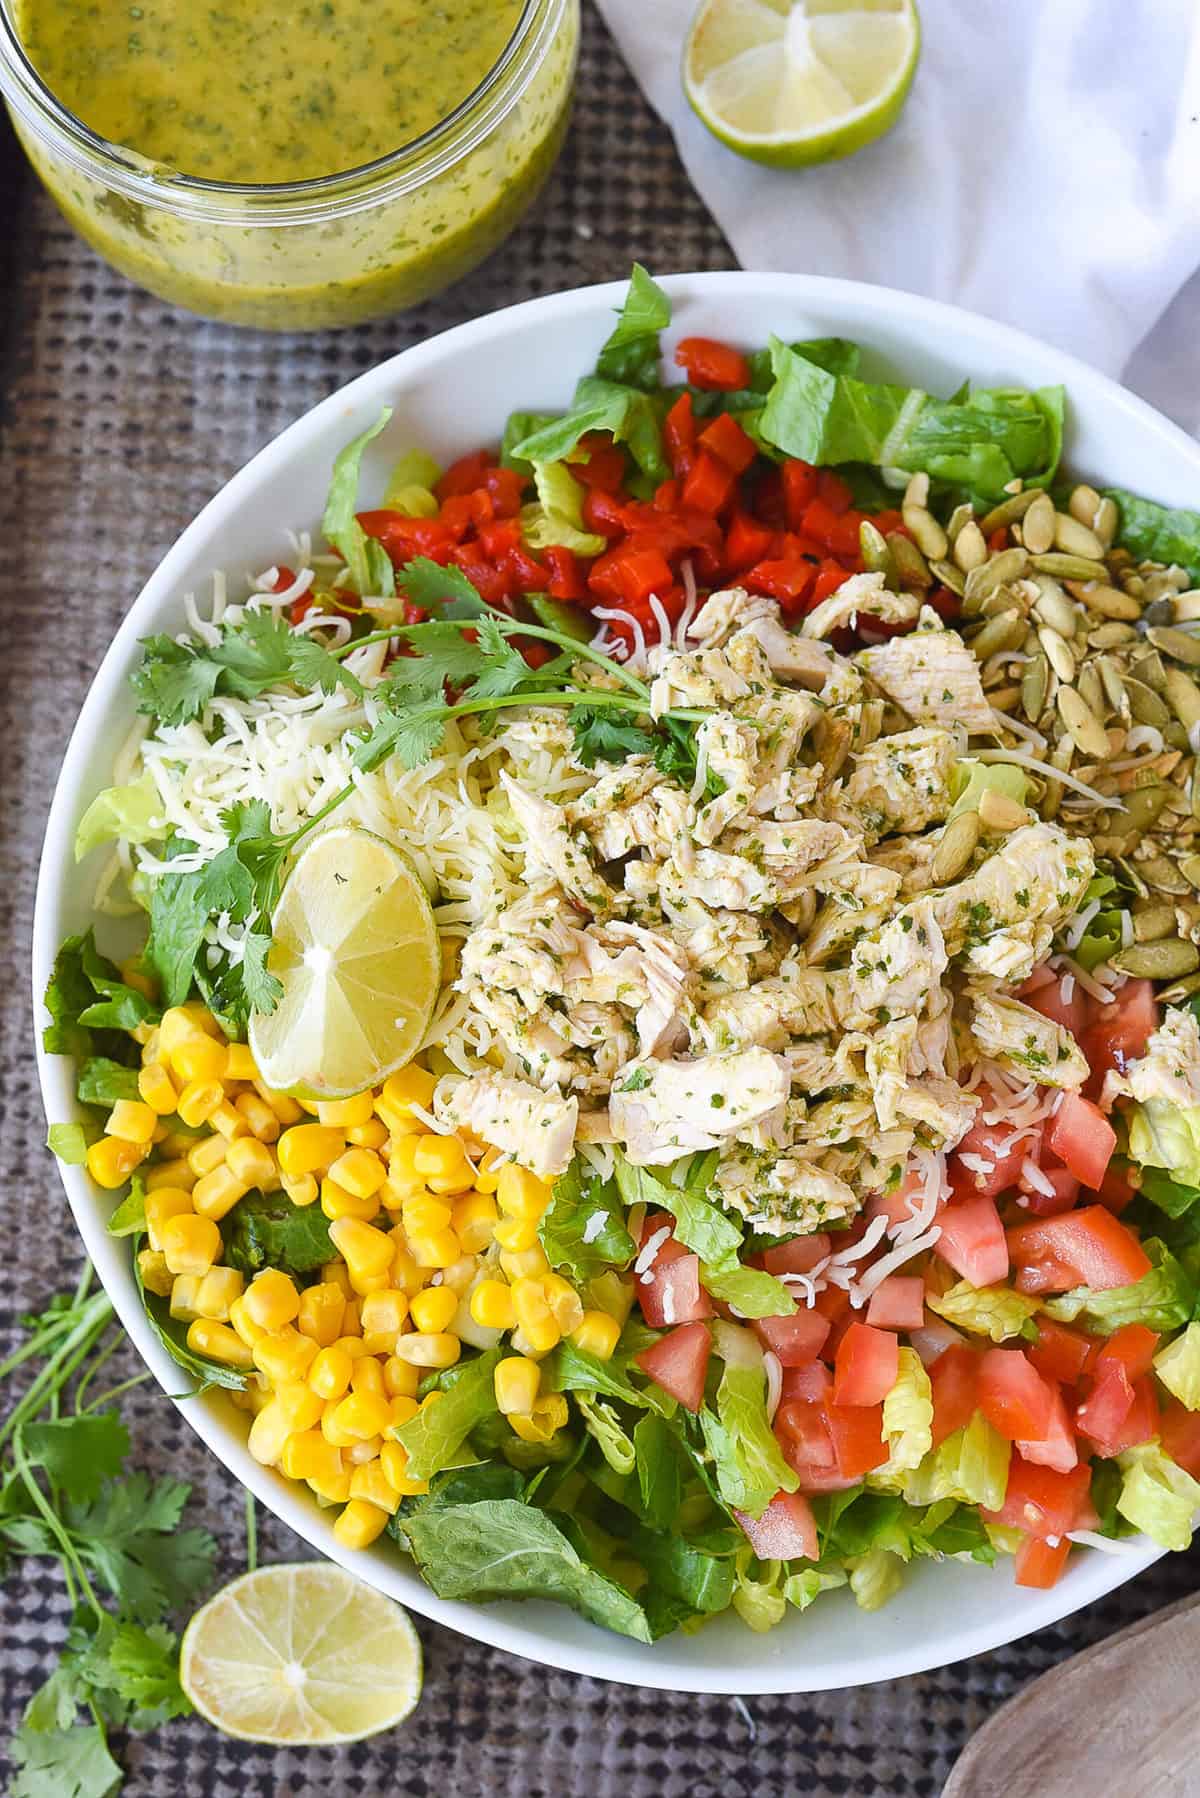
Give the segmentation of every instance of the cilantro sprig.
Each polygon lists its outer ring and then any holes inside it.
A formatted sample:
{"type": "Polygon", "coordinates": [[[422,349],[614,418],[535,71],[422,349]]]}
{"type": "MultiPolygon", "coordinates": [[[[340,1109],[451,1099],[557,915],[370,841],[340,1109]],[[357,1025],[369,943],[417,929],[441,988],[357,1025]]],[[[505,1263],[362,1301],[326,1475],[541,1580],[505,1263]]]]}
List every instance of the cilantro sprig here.
{"type": "Polygon", "coordinates": [[[181,725],[197,717],[215,696],[252,700],[271,687],[283,685],[332,693],[339,684],[360,700],[364,691],[360,680],[323,645],[309,635],[297,633],[272,609],[252,606],[245,610],[239,623],[222,623],[220,641],[214,645],[179,640],[162,634],[143,639],[144,661],[131,677],[141,710],[169,726],[181,725]]]}

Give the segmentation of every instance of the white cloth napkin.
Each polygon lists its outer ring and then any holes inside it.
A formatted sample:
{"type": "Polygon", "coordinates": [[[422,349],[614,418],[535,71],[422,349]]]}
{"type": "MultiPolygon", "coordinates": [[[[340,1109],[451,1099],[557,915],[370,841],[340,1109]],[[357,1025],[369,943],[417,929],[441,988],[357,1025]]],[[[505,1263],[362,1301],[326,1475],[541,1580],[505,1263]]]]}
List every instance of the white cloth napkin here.
{"type": "Polygon", "coordinates": [[[745,268],[813,272],[861,279],[944,299],[1027,330],[1128,381],[1192,432],[1200,432],[1200,274],[1200,195],[1200,7],[1195,0],[920,0],[924,46],[913,90],[893,132],[845,161],[794,172],[760,168],[722,147],[693,114],[682,92],[680,54],[696,0],[596,0],[648,100],[672,129],[684,166],[745,268]]]}

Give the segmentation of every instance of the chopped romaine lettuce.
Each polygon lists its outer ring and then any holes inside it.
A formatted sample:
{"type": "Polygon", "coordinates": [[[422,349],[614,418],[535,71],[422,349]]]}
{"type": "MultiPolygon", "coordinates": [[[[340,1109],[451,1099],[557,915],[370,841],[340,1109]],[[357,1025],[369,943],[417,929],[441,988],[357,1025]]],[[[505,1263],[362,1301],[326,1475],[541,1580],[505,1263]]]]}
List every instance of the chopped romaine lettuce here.
{"type": "Polygon", "coordinates": [[[1100,1292],[1082,1286],[1045,1301],[1044,1310],[1057,1321],[1067,1323],[1079,1322],[1086,1330],[1107,1335],[1129,1323],[1140,1323],[1158,1332],[1178,1329],[1191,1319],[1196,1303],[1196,1285],[1187,1270],[1160,1238],[1149,1238],[1141,1244],[1152,1263],[1151,1270],[1136,1283],[1100,1292]]]}
{"type": "Polygon", "coordinates": [[[451,1465],[472,1430],[497,1411],[493,1377],[495,1367],[501,1357],[500,1348],[494,1348],[466,1363],[435,1405],[424,1405],[407,1423],[393,1431],[407,1452],[407,1471],[411,1479],[427,1479],[451,1465]]]}
{"type": "Polygon", "coordinates": [[[1161,1384],[1190,1411],[1200,1410],[1200,1323],[1192,1322],[1181,1335],[1160,1351],[1154,1358],[1154,1370],[1161,1384]]]}
{"type": "Polygon", "coordinates": [[[1041,1301],[999,1285],[978,1289],[963,1280],[943,1294],[926,1293],[927,1306],[953,1325],[974,1334],[986,1335],[996,1344],[1015,1337],[1034,1338],[1035,1332],[1030,1322],[1040,1307],[1041,1301]]]}
{"type": "Polygon", "coordinates": [[[906,1476],[902,1490],[908,1504],[923,1506],[948,1498],[996,1511],[1002,1505],[1007,1485],[1011,1444],[996,1431],[981,1412],[976,1412],[969,1424],[950,1436],[927,1456],[918,1468],[906,1476]]]}
{"type": "Polygon", "coordinates": [[[77,828],[74,846],[75,860],[79,861],[98,845],[115,840],[142,843],[164,835],[166,828],[161,799],[152,776],[147,771],[136,782],[107,787],[95,797],[84,813],[77,828]]]}
{"type": "Polygon", "coordinates": [[[1193,581],[1200,580],[1200,513],[1188,509],[1166,507],[1122,489],[1108,489],[1105,494],[1117,504],[1119,512],[1118,542],[1131,553],[1135,560],[1150,560],[1183,567],[1193,581]]]}
{"type": "Polygon", "coordinates": [[[756,1633],[765,1633],[781,1621],[786,1611],[786,1598],[782,1588],[786,1564],[777,1562],[766,1563],[765,1577],[755,1577],[750,1570],[756,1564],[750,1551],[744,1551],[737,1557],[735,1582],[731,1603],[744,1623],[756,1633]]]}
{"type": "Polygon", "coordinates": [[[888,1548],[875,1548],[847,1563],[849,1571],[849,1583],[859,1608],[868,1612],[881,1608],[900,1588],[903,1582],[904,1563],[900,1556],[888,1548]]]}
{"type": "Polygon", "coordinates": [[[47,1136],[47,1146],[64,1165],[78,1166],[85,1164],[89,1140],[83,1125],[78,1123],[57,1123],[49,1126],[47,1136]]]}
{"type": "Polygon", "coordinates": [[[626,1432],[614,1407],[593,1395],[579,1392],[575,1397],[586,1431],[598,1445],[605,1459],[615,1472],[624,1477],[634,1472],[637,1460],[634,1442],[626,1432]]]}
{"type": "Polygon", "coordinates": [[[848,1584],[848,1575],[843,1569],[836,1567],[827,1568],[812,1566],[790,1575],[784,1582],[783,1589],[784,1596],[788,1602],[800,1611],[806,1610],[822,1592],[839,1588],[848,1584]]]}
{"type": "Polygon", "coordinates": [[[933,1402],[931,1382],[919,1355],[910,1347],[901,1347],[898,1352],[899,1368],[897,1380],[883,1402],[883,1434],[889,1445],[889,1458],[881,1473],[897,1475],[917,1468],[932,1449],[933,1402]]]}
{"type": "Polygon", "coordinates": [[[1130,1155],[1140,1165],[1164,1168],[1181,1186],[1200,1187],[1200,1107],[1181,1107],[1167,1099],[1150,1099],[1135,1107],[1129,1130],[1130,1155]]]}
{"type": "Polygon", "coordinates": [[[395,591],[393,565],[381,543],[367,536],[357,518],[359,479],[363,454],[368,444],[383,431],[391,417],[391,409],[385,407],[377,421],[343,447],[335,459],[322,522],[322,530],[328,542],[342,554],[346,563],[351,589],[362,597],[390,597],[395,591]]]}
{"type": "Polygon", "coordinates": [[[585,494],[565,463],[533,461],[532,465],[538,500],[523,507],[521,513],[521,529],[526,542],[534,549],[562,546],[581,556],[590,557],[599,555],[607,547],[607,538],[585,530],[582,511],[585,494]]]}
{"type": "Polygon", "coordinates": [[[726,1363],[718,1386],[715,1413],[707,1406],[700,1413],[701,1428],[715,1471],[718,1488],[725,1503],[757,1518],[780,1490],[795,1491],[799,1483],[797,1475],[784,1459],[766,1414],[766,1375],[757,1368],[726,1363]]]}
{"type": "Polygon", "coordinates": [[[1121,1515],[1164,1549],[1183,1551],[1191,1544],[1193,1519],[1200,1508],[1200,1484],[1168,1457],[1157,1442],[1129,1449],[1117,1457],[1124,1476],[1116,1507],[1121,1515]]]}
{"type": "Polygon", "coordinates": [[[626,296],[613,331],[600,351],[595,373],[605,379],[653,392],[659,384],[660,335],[671,323],[671,305],[666,295],[641,264],[635,262],[626,296]]]}
{"type": "Polygon", "coordinates": [[[951,786],[954,802],[948,815],[948,822],[966,811],[977,811],[983,794],[989,791],[1000,794],[1023,805],[1028,791],[1028,778],[1021,768],[1007,763],[988,764],[965,758],[956,762],[951,775],[951,786]]]}

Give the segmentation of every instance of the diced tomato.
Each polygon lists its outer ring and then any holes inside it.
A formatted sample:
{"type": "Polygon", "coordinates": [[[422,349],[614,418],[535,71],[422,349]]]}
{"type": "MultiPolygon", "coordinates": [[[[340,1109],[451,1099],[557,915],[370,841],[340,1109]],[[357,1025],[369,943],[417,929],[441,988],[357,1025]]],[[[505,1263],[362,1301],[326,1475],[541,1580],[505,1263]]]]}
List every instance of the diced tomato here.
{"type": "Polygon", "coordinates": [[[1134,979],[1126,982],[1108,1005],[1096,1006],[1081,1045],[1095,1074],[1101,1075],[1109,1069],[1124,1073],[1131,1062],[1144,1054],[1148,1038],[1158,1025],[1159,1009],[1151,981],[1134,979]]]}
{"type": "Polygon", "coordinates": [[[1046,1147],[1086,1186],[1095,1189],[1102,1181],[1116,1145],[1116,1134],[1108,1120],[1095,1104],[1076,1092],[1065,1092],[1057,1110],[1047,1123],[1045,1133],[1046,1147]]]}
{"type": "Polygon", "coordinates": [[[681,495],[683,504],[711,515],[719,513],[727,504],[732,496],[737,477],[732,469],[707,448],[700,448],[684,481],[681,495]]]}
{"type": "Polygon", "coordinates": [[[685,391],[667,412],[663,425],[663,438],[665,451],[673,469],[680,473],[681,465],[689,466],[695,448],[696,436],[696,425],[691,394],[685,391]]]}
{"type": "MultiPolygon", "coordinates": [[[[647,1271],[651,1279],[639,1278],[636,1291],[646,1322],[657,1329],[706,1319],[714,1315],[711,1301],[700,1285],[698,1257],[690,1252],[669,1233],[658,1247],[647,1271]]],[[[673,1220],[665,1213],[649,1214],[643,1229],[641,1247],[672,1225],[673,1220]]]]}
{"type": "Polygon", "coordinates": [[[1065,1568],[1072,1545],[1067,1535],[1057,1538],[1053,1544],[1035,1536],[1027,1535],[1017,1550],[1014,1559],[1014,1577],[1016,1585],[1034,1589],[1050,1589],[1057,1583],[1065,1568]]]}
{"type": "Polygon", "coordinates": [[[611,494],[619,494],[624,487],[627,468],[626,456],[620,446],[600,433],[591,433],[580,440],[579,449],[586,452],[586,459],[571,462],[571,472],[574,478],[589,489],[600,489],[611,494]]]}
{"type": "Polygon", "coordinates": [[[960,1333],[932,1313],[926,1312],[921,1325],[908,1331],[909,1343],[918,1355],[927,1370],[945,1353],[950,1349],[963,1344],[963,1339],[960,1333]]]}
{"type": "Polygon", "coordinates": [[[817,496],[817,469],[797,459],[789,459],[782,464],[781,473],[785,514],[791,529],[798,531],[802,529],[807,508],[817,496]]]}
{"type": "Polygon", "coordinates": [[[582,602],[587,596],[586,584],[575,553],[563,546],[547,546],[541,553],[550,575],[547,590],[551,597],[568,602],[582,602]]]}
{"type": "Polygon", "coordinates": [[[817,1529],[811,1506],[802,1495],[780,1490],[757,1519],[735,1508],[733,1513],[758,1558],[764,1560],[817,1559],[819,1554],[817,1529]]]}
{"type": "Polygon", "coordinates": [[[1118,1217],[1132,1201],[1135,1195],[1135,1188],[1131,1182],[1129,1164],[1114,1158],[1095,1193],[1100,1202],[1118,1217]]]}
{"type": "Polygon", "coordinates": [[[762,1251],[761,1262],[765,1270],[776,1276],[791,1273],[806,1273],[831,1253],[832,1241],[828,1233],[820,1232],[809,1235],[799,1236],[762,1251]]]}
{"type": "MultiPolygon", "coordinates": [[[[693,1413],[697,1413],[703,1402],[706,1373],[712,1345],[710,1333],[702,1321],[690,1321],[674,1329],[634,1357],[636,1364],[658,1385],[693,1413]]],[[[676,1269],[681,1263],[677,1262],[670,1265],[676,1269]]]]}
{"type": "Polygon", "coordinates": [[[897,1330],[922,1326],[924,1314],[924,1283],[920,1277],[895,1274],[884,1279],[872,1294],[867,1308],[866,1319],[869,1325],[897,1330]]]}
{"type": "Polygon", "coordinates": [[[1087,1397],[1077,1408],[1075,1416],[1076,1428],[1094,1444],[1098,1452],[1106,1456],[1117,1452],[1111,1445],[1121,1440],[1125,1426],[1134,1402],[1133,1387],[1122,1361],[1109,1361],[1102,1369],[1098,1368],[1087,1397]]]}
{"type": "Polygon", "coordinates": [[[452,463],[434,485],[434,492],[439,501],[471,493],[484,485],[488,468],[493,464],[493,458],[483,450],[469,453],[452,463]]]}
{"type": "Polygon", "coordinates": [[[1072,1419],[1057,1383],[1046,1382],[1052,1394],[1052,1405],[1049,1423],[1042,1436],[1034,1439],[1018,1439],[1016,1445],[1019,1452],[1030,1463],[1048,1466],[1064,1473],[1075,1467],[1079,1459],[1072,1419]]]}
{"type": "Polygon", "coordinates": [[[858,1480],[887,1460],[889,1451],[883,1436],[882,1404],[846,1406],[834,1403],[826,1408],[839,1474],[847,1480],[858,1480]]]}
{"type": "Polygon", "coordinates": [[[1172,1459],[1194,1477],[1200,1477],[1200,1412],[1191,1412],[1177,1399],[1172,1399],[1162,1413],[1160,1423],[1160,1435],[1163,1448],[1172,1459]]]}
{"type": "Polygon", "coordinates": [[[783,1368],[781,1395],[783,1402],[800,1401],[813,1403],[832,1399],[832,1372],[823,1361],[810,1361],[800,1366],[783,1368]]]}
{"type": "Polygon", "coordinates": [[[950,1161],[951,1180],[956,1193],[964,1197],[972,1191],[994,1199],[1017,1183],[1023,1161],[1033,1146],[1029,1137],[1013,1144],[1014,1129],[1010,1123],[988,1124],[977,1118],[958,1145],[950,1161]],[[964,1154],[990,1165],[983,1170],[963,1165],[964,1154]]]}
{"type": "Polygon", "coordinates": [[[834,1379],[834,1402],[840,1406],[869,1406],[880,1402],[895,1385],[899,1370],[898,1340],[894,1333],[853,1321],[846,1330],[837,1350],[834,1379]]]}
{"type": "Polygon", "coordinates": [[[733,416],[722,412],[699,433],[699,445],[713,454],[736,475],[741,475],[752,465],[758,453],[756,445],[733,416]]]}
{"type": "Polygon", "coordinates": [[[1054,1392],[1019,1349],[998,1347],[985,1350],[981,1357],[978,1378],[978,1406],[996,1430],[1010,1441],[1044,1439],[1051,1424],[1054,1392]]]}
{"type": "Polygon", "coordinates": [[[1022,991],[1023,1002],[1065,1028],[1077,1038],[1085,1027],[1088,1017],[1088,999],[1078,982],[1067,976],[1074,984],[1069,998],[1063,998],[1063,979],[1056,978],[1032,991],[1022,991]]]}
{"type": "Polygon", "coordinates": [[[978,1377],[980,1358],[979,1353],[961,1344],[948,1349],[928,1367],[934,1411],[932,1426],[933,1447],[937,1446],[949,1436],[968,1424],[978,1407],[978,1377]]]}
{"type": "Polygon", "coordinates": [[[1026,1347],[1025,1351],[1032,1365],[1046,1378],[1073,1385],[1081,1378],[1097,1346],[1091,1338],[1043,1316],[1036,1318],[1038,1341],[1026,1347]]]}
{"type": "MultiPolygon", "coordinates": [[[[849,1293],[846,1289],[836,1286],[828,1286],[817,1293],[813,1308],[835,1325],[849,1313],[850,1305],[849,1293]]],[[[830,1348],[827,1342],[826,1351],[830,1348]]]]}
{"type": "Polygon", "coordinates": [[[1110,1360],[1121,1362],[1130,1381],[1135,1381],[1151,1371],[1160,1336],[1145,1325],[1135,1322],[1122,1327],[1113,1333],[1099,1348],[1095,1360],[1096,1371],[1110,1360]]]}
{"type": "Polygon", "coordinates": [[[1147,1443],[1159,1434],[1161,1423],[1159,1406],[1153,1379],[1148,1375],[1134,1381],[1134,1403],[1125,1423],[1125,1436],[1119,1448],[1111,1451],[1118,1454],[1129,1448],[1147,1443]]]}
{"type": "Polygon", "coordinates": [[[1023,1174],[1020,1183],[1022,1197],[1019,1201],[1021,1209],[1036,1217],[1058,1216],[1072,1209],[1076,1202],[1080,1189],[1080,1181],[1063,1167],[1045,1166],[1039,1169],[1043,1181],[1051,1187],[1051,1192],[1043,1192],[1023,1174]]]}
{"type": "Polygon", "coordinates": [[[983,1194],[947,1205],[939,1214],[940,1235],[935,1247],[935,1253],[973,1286],[980,1287],[1005,1282],[1009,1270],[1009,1254],[1004,1231],[994,1199],[983,1194]]]}
{"type": "Polygon", "coordinates": [[[1100,1204],[1075,1209],[1065,1216],[1029,1221],[1007,1231],[1008,1250],[1018,1270],[1016,1288],[1024,1292],[1062,1292],[1083,1284],[1099,1292],[1134,1283],[1150,1270],[1151,1263],[1135,1234],[1100,1204]]]}
{"type": "Polygon", "coordinates": [[[710,390],[733,391],[749,387],[751,378],[750,366],[745,356],[733,347],[712,339],[694,336],[682,339],[676,347],[674,358],[676,364],[685,370],[689,381],[697,387],[710,390]]]}
{"type": "Polygon", "coordinates": [[[1011,1459],[1004,1502],[998,1511],[981,1511],[985,1521],[1023,1530],[1042,1539],[1063,1536],[1076,1527],[1080,1512],[1087,1500],[1091,1479],[1091,1466],[1083,1461],[1068,1472],[1029,1463],[1016,1452],[1011,1459]]]}
{"type": "Polygon", "coordinates": [[[768,1317],[755,1320],[752,1326],[762,1345],[776,1356],[782,1367],[798,1366],[815,1359],[820,1352],[830,1331],[830,1322],[819,1313],[806,1307],[801,1307],[790,1316],[768,1317]]]}

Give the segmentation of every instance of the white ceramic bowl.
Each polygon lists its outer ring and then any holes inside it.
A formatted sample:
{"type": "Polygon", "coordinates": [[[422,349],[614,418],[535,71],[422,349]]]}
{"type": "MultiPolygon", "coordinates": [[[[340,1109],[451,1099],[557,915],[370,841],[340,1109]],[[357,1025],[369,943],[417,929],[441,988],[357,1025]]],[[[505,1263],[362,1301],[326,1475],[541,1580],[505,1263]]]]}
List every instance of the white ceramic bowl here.
{"type": "MultiPolygon", "coordinates": [[[[203,587],[215,566],[233,574],[287,559],[286,529],[317,524],[334,453],[390,404],[395,416],[365,459],[364,494],[379,493],[389,461],[407,446],[422,446],[443,461],[497,438],[510,409],[562,409],[608,331],[623,282],[535,300],[466,324],[402,353],[325,400],[258,454],[202,511],[151,576],[120,629],[91,687],[64,759],[46,831],[35,918],[33,977],[38,1006],[61,938],[87,925],[90,882],[75,871],[71,843],[79,815],[102,785],[134,713],[127,677],[139,661],[138,638],[183,627],[182,594],[203,587]]],[[[1158,1551],[1075,1554],[1061,1583],[1048,1593],[1017,1590],[1010,1569],[923,1563],[887,1608],[867,1617],[844,1592],[832,1594],[767,1635],[752,1635],[731,1614],[693,1637],[674,1635],[649,1648],[601,1631],[557,1606],[539,1603],[473,1606],[439,1600],[388,1543],[354,1554],[337,1545],[328,1518],[304,1490],[254,1462],[245,1449],[245,1417],[218,1394],[182,1401],[183,1414],[233,1474],[315,1549],[414,1609],[467,1635],[542,1663],[606,1679],[663,1688],[737,1694],[812,1691],[899,1677],[987,1650],[1054,1622],[1103,1595],[1151,1564],[1158,1551]]],[[[730,272],[667,279],[675,313],[671,338],[694,333],[760,346],[772,331],[789,340],[837,333],[862,341],[909,381],[950,393],[965,375],[981,385],[1065,383],[1071,404],[1066,459],[1072,469],[1180,506],[1195,504],[1200,491],[1200,448],[1144,404],[1082,364],[1006,327],[908,294],[821,278],[730,272]]],[[[76,1168],[60,1169],[86,1247],[126,1329],[167,1393],[179,1393],[182,1377],[143,1319],[125,1244],[104,1233],[111,1202],[76,1168]]],[[[76,1116],[71,1067],[38,1051],[47,1117],[55,1122],[76,1116]]]]}

